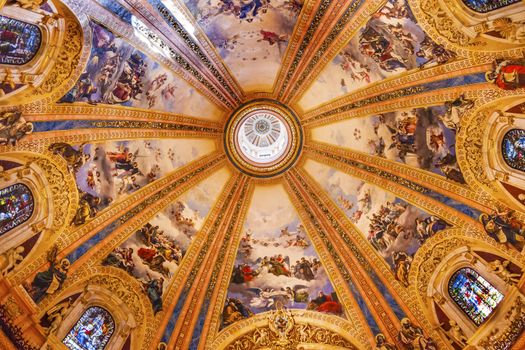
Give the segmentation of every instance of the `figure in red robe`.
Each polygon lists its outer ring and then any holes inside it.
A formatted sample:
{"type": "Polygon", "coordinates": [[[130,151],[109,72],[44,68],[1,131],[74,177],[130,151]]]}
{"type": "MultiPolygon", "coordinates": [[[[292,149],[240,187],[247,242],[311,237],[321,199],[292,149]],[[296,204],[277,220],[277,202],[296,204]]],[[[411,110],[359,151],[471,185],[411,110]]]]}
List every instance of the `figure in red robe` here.
{"type": "Polygon", "coordinates": [[[332,298],[332,296],[324,294],[322,291],[320,291],[318,297],[312,300],[309,304],[307,308],[320,312],[332,314],[342,314],[342,308],[340,304],[332,298]]]}
{"type": "Polygon", "coordinates": [[[497,65],[493,71],[487,72],[486,77],[487,81],[495,84],[500,88],[506,90],[513,90],[525,87],[525,65],[509,61],[502,61],[497,65]]]}
{"type": "Polygon", "coordinates": [[[249,265],[245,264],[242,267],[242,271],[244,282],[249,282],[253,280],[253,271],[251,267],[249,265]]]}
{"type": "Polygon", "coordinates": [[[149,262],[153,261],[152,260],[155,256],[157,252],[156,249],[152,248],[153,249],[145,248],[140,248],[137,253],[142,260],[149,262]]]}

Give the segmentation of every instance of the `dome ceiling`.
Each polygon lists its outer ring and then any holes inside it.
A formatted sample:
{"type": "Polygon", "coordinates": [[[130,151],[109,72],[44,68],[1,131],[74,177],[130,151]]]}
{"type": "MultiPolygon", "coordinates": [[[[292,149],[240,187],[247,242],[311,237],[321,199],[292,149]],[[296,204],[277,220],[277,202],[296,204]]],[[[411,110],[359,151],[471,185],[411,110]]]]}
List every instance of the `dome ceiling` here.
{"type": "MultiPolygon", "coordinates": [[[[33,307],[41,328],[50,329],[49,309],[62,302],[82,303],[80,294],[101,287],[125,302],[126,328],[114,328],[126,335],[119,344],[130,349],[259,349],[283,341],[282,349],[304,342],[298,330],[304,327],[307,338],[344,348],[371,349],[383,342],[408,347],[402,327],[418,329],[428,349],[449,348],[448,340],[429,317],[427,307],[443,315],[432,296],[429,275],[454,246],[476,240],[491,254],[498,251],[518,266],[523,260],[521,239],[499,240],[485,230],[483,217],[509,207],[508,219],[524,220],[515,182],[484,170],[490,155],[483,146],[490,128],[511,114],[524,118],[523,86],[500,86],[487,75],[504,58],[522,66],[523,43],[496,41],[451,36],[433,20],[430,0],[349,1],[271,0],[50,0],[36,11],[57,21],[56,28],[72,37],[59,36],[74,64],[57,60],[70,74],[36,86],[2,83],[3,132],[30,125],[22,134],[0,135],[0,165],[3,172],[41,171],[47,177],[35,203],[50,210],[33,229],[36,235],[11,241],[5,249],[25,248],[17,267],[5,278],[33,307]],[[51,267],[62,269],[62,278],[52,287],[44,280],[51,267]],[[294,332],[276,329],[279,318],[289,320],[293,312],[294,332]],[[15,92],[28,99],[13,103],[15,92]]],[[[2,19],[23,14],[23,1],[12,1],[2,9],[2,19]]],[[[54,42],[49,30],[35,35],[39,43],[54,42]]],[[[74,323],[49,332],[62,340],[74,323]]]]}

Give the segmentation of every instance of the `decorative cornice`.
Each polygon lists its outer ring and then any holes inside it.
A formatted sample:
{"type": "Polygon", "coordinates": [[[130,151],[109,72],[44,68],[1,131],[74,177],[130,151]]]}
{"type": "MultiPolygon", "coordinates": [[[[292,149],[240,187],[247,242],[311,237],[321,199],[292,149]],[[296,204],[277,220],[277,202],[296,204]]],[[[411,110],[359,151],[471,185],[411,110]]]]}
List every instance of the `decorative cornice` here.
{"type": "Polygon", "coordinates": [[[369,349],[352,336],[351,326],[347,321],[332,315],[303,310],[285,310],[286,316],[280,310],[263,313],[240,321],[224,330],[208,349],[210,350],[221,349],[231,350],[240,349],[246,350],[285,349],[300,349],[305,345],[310,349],[315,349],[316,344],[323,344],[339,349],[355,350],[360,349],[369,349]],[[277,337],[269,324],[275,318],[277,314],[279,318],[284,317],[293,323],[294,327],[290,329],[287,337],[277,337]],[[265,334],[261,345],[260,334],[265,334]],[[282,345],[284,342],[288,347],[282,345]]]}

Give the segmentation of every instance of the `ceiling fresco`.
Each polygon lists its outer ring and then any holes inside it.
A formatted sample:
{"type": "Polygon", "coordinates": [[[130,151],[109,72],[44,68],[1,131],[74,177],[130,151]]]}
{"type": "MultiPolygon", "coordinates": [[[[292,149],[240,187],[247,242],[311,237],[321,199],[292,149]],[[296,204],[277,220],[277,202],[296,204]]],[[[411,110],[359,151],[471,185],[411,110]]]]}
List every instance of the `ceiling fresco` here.
{"type": "Polygon", "coordinates": [[[516,1],[356,0],[0,0],[0,349],[149,350],[421,349],[525,349],[525,281],[522,277],[525,266],[525,64],[525,4],[516,1]]]}

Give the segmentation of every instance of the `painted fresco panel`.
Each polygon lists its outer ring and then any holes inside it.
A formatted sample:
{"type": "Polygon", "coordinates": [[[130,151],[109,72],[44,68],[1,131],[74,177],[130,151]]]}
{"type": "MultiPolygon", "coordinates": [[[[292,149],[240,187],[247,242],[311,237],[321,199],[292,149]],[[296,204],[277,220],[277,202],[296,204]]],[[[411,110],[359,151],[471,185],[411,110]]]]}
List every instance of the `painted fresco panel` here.
{"type": "Polygon", "coordinates": [[[363,236],[384,259],[395,273],[398,280],[408,286],[408,272],[414,255],[422,244],[437,232],[450,226],[440,218],[433,216],[387,192],[380,188],[360,180],[328,166],[308,159],[304,167],[315,180],[322,186],[356,226],[363,236]]]}
{"type": "Polygon", "coordinates": [[[66,143],[55,143],[50,145],[49,150],[63,157],[68,164],[71,171],[75,174],[77,185],[80,195],[80,207],[72,223],[79,226],[87,221],[111,203],[124,197],[180,167],[215,150],[215,144],[213,140],[201,139],[173,139],[171,140],[148,140],[110,141],[94,144],[85,144],[78,146],[73,146],[66,143]]]}
{"type": "Polygon", "coordinates": [[[292,0],[210,0],[183,0],[186,5],[216,48],[226,64],[245,90],[268,90],[272,87],[298,16],[302,8],[302,1],[292,0]]]}
{"type": "Polygon", "coordinates": [[[449,121],[450,109],[445,106],[436,106],[402,111],[361,118],[354,118],[314,129],[312,133],[314,139],[320,141],[382,157],[442,175],[455,182],[465,185],[465,180],[457,162],[455,146],[456,142],[456,127],[449,121]]]}
{"type": "Polygon", "coordinates": [[[99,24],[90,23],[93,36],[91,56],[85,70],[76,84],[60,101],[64,103],[85,102],[92,104],[113,104],[125,106],[157,110],[187,115],[205,119],[217,119],[222,113],[218,108],[187,83],[147,56],[99,24]]]}
{"type": "Polygon", "coordinates": [[[279,185],[257,187],[254,193],[245,226],[245,231],[241,240],[223,312],[222,322],[223,328],[240,320],[275,308],[276,303],[281,302],[284,306],[294,309],[308,309],[343,316],[343,311],[334,289],[320,260],[283,187],[279,185]]]}
{"type": "Polygon", "coordinates": [[[454,55],[432,41],[418,25],[405,0],[390,0],[384,7],[379,10],[359,32],[327,66],[300,101],[301,107],[305,110],[311,109],[317,105],[324,103],[370,84],[422,66],[426,67],[444,63],[452,59],[454,55]]]}
{"type": "Polygon", "coordinates": [[[230,175],[230,171],[223,168],[204,181],[187,192],[157,215],[107,256],[102,263],[107,266],[111,266],[123,269],[139,281],[150,300],[155,313],[162,310],[163,303],[162,296],[177,270],[194,237],[201,228],[211,208],[216,201],[230,175]]]}

